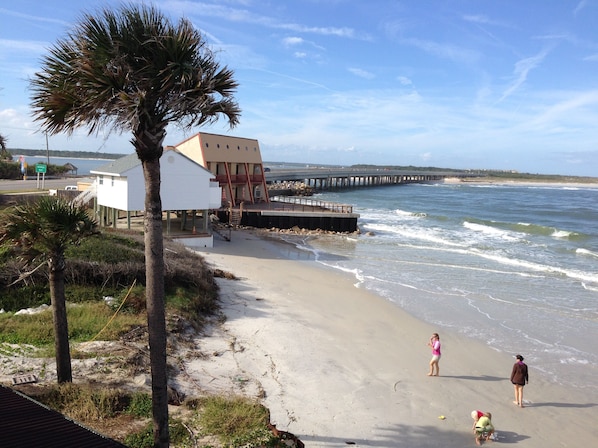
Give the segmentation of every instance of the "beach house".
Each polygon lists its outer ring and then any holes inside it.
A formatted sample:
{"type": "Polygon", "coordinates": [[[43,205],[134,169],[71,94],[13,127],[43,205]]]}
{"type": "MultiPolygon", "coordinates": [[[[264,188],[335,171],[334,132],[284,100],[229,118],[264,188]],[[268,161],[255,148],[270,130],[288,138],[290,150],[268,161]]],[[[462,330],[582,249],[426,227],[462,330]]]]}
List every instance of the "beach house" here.
{"type": "MultiPolygon", "coordinates": [[[[162,208],[166,215],[166,226],[167,234],[171,233],[170,223],[172,214],[180,221],[181,230],[192,230],[193,235],[206,235],[209,239],[209,221],[210,211],[221,207],[222,191],[213,174],[203,167],[175,149],[166,149],[160,159],[161,175],[161,193],[162,208]]],[[[89,171],[95,178],[94,185],[88,190],[91,197],[96,196],[97,212],[100,225],[116,227],[118,221],[127,216],[127,228],[131,228],[131,220],[137,216],[142,216],[145,208],[145,186],[142,166],[137,154],[133,153],[89,171]]]]}
{"type": "Polygon", "coordinates": [[[174,146],[176,150],[185,155],[211,172],[222,187],[223,204],[233,207],[237,206],[242,202],[250,204],[269,201],[260,149],[258,141],[254,139],[212,134],[201,132],[174,146]]]}

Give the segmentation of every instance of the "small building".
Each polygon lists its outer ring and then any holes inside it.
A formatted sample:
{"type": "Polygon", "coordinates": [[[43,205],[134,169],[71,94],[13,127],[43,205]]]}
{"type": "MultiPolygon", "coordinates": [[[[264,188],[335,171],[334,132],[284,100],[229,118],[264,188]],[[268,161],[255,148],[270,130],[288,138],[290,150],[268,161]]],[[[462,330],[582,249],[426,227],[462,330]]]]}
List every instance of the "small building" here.
{"type": "MultiPolygon", "coordinates": [[[[175,212],[177,218],[181,218],[181,230],[189,230],[190,226],[195,234],[197,211],[200,211],[201,223],[196,227],[199,233],[208,233],[209,211],[221,207],[222,190],[212,173],[175,149],[169,149],[164,151],[160,160],[161,180],[161,198],[163,211],[167,213],[167,233],[170,233],[170,220],[171,212],[175,212]]],[[[111,225],[116,227],[116,222],[121,216],[120,212],[125,212],[129,229],[132,216],[138,214],[142,216],[145,208],[145,185],[142,164],[135,152],[90,171],[96,178],[93,186],[96,198],[100,225],[111,225]]]]}
{"type": "Polygon", "coordinates": [[[243,202],[251,204],[262,202],[269,202],[268,192],[258,140],[252,139],[205,133],[201,132],[174,146],[177,150],[207,169],[215,176],[223,191],[223,202],[232,207],[238,206],[243,202]]]}
{"type": "Polygon", "coordinates": [[[77,175],[78,168],[74,165],[72,163],[68,162],[69,163],[64,164],[64,166],[66,169],[68,174],[75,175],[77,175]]]}

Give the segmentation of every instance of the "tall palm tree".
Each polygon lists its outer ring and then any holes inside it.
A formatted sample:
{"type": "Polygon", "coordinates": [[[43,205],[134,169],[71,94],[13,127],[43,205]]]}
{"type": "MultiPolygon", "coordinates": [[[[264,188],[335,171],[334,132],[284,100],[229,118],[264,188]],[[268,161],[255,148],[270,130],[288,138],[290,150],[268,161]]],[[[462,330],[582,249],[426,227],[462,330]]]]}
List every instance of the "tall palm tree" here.
{"type": "Polygon", "coordinates": [[[90,134],[108,125],[113,130],[133,132],[132,143],[142,164],[145,183],[145,213],[144,222],[146,269],[146,296],[152,382],[152,399],[155,447],[167,447],[169,443],[164,286],[163,238],[162,233],[162,207],[160,195],[160,162],[167,125],[173,121],[185,129],[213,122],[223,115],[232,128],[239,122],[240,110],[234,98],[237,85],[232,71],[219,65],[201,34],[189,21],[182,19],[175,25],[155,8],[147,5],[127,4],[114,11],[104,9],[96,16],[85,14],[72,31],[55,45],[42,62],[42,70],[31,80],[33,109],[36,118],[50,134],[64,131],[71,134],[79,126],[88,126],[90,134]]]}
{"type": "Polygon", "coordinates": [[[6,216],[4,225],[0,230],[0,242],[12,242],[21,249],[21,255],[28,265],[38,262],[46,262],[48,266],[51,301],[53,314],[57,377],[59,383],[72,382],[72,374],[68,332],[64,278],[65,264],[65,249],[72,244],[77,244],[80,240],[97,232],[97,223],[89,216],[85,207],[75,205],[65,200],[54,197],[44,196],[37,201],[23,206],[18,206],[6,216]]]}
{"type": "Polygon", "coordinates": [[[4,135],[0,134],[0,160],[12,160],[12,156],[9,151],[8,151],[6,146],[7,140],[4,136],[4,135]]]}

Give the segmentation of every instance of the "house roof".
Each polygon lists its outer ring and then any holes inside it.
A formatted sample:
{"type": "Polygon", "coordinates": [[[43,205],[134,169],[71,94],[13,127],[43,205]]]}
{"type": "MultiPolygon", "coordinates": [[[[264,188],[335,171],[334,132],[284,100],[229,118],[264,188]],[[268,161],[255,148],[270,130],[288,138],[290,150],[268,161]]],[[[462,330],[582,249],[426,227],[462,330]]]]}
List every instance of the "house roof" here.
{"type": "Polygon", "coordinates": [[[17,447],[72,448],[126,448],[126,446],[112,439],[103,436],[87,428],[57,412],[48,408],[40,403],[13,389],[0,385],[0,431],[1,445],[8,448],[17,447]]]}
{"type": "MultiPolygon", "coordinates": [[[[99,174],[117,176],[123,176],[127,172],[142,164],[136,153],[131,154],[115,160],[90,171],[91,174],[99,174]]],[[[193,160],[172,147],[169,147],[164,150],[163,155],[173,152],[188,160],[198,167],[207,172],[210,172],[205,168],[193,160]]]]}
{"type": "Polygon", "coordinates": [[[135,167],[141,164],[141,162],[136,153],[133,153],[115,160],[90,171],[91,174],[96,174],[121,175],[135,167]]]}

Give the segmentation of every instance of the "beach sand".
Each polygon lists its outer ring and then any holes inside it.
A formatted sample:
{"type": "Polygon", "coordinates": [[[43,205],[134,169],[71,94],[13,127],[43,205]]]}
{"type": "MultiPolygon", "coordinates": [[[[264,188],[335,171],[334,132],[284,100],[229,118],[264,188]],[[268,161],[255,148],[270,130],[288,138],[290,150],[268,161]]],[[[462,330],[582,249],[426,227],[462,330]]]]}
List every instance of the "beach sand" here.
{"type": "MultiPolygon", "coordinates": [[[[218,279],[226,320],[223,327],[228,343],[220,337],[203,343],[222,344],[217,358],[209,360],[215,389],[220,378],[235,376],[245,393],[259,397],[270,410],[272,422],[280,429],[294,433],[309,447],[371,446],[378,447],[460,447],[475,446],[470,413],[475,409],[491,412],[499,440],[482,444],[516,443],[518,447],[542,447],[595,446],[598,441],[598,397],[586,396],[578,390],[564,388],[540,377],[530,364],[530,384],[524,388],[525,409],[513,405],[513,385],[508,381],[515,355],[496,352],[483,341],[475,342],[453,332],[442,331],[405,313],[397,306],[363,289],[355,287],[350,276],[322,267],[300,255],[290,246],[261,237],[251,231],[233,231],[230,243],[215,237],[214,247],[199,250],[209,264],[237,275],[237,280],[218,279]],[[431,351],[427,344],[432,332],[440,332],[442,347],[439,378],[427,376],[431,351]],[[221,366],[214,374],[214,363],[221,366]]],[[[187,374],[199,377],[205,361],[199,360],[188,363],[187,374]]]]}

